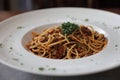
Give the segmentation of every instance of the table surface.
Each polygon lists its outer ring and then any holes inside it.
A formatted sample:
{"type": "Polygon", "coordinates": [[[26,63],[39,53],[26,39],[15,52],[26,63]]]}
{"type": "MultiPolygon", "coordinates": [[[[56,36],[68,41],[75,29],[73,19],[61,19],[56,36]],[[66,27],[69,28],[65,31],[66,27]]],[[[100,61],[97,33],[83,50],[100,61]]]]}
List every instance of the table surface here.
{"type": "MultiPolygon", "coordinates": [[[[16,70],[4,65],[0,63],[0,80],[68,80],[66,79],[73,80],[120,80],[120,75],[119,77],[120,73],[120,67],[107,71],[99,73],[88,75],[81,76],[77,76],[61,77],[57,77],[43,76],[32,74],[16,70]]],[[[6,11],[0,11],[0,22],[8,18],[18,14],[22,13],[24,12],[14,11],[16,12],[6,11]]],[[[104,8],[103,10],[109,11],[112,12],[119,14],[120,14],[120,8],[115,8],[117,9],[110,8],[108,9],[104,8]]]]}

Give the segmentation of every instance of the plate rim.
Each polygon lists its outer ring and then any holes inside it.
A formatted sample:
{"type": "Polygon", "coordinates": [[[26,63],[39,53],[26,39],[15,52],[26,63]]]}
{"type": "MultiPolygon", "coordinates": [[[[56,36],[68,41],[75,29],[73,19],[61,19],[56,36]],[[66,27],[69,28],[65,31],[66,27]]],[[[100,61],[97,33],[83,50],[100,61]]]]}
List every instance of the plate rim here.
{"type": "MultiPolygon", "coordinates": [[[[84,74],[77,74],[79,73],[73,74],[67,74],[59,75],[55,74],[57,75],[53,74],[55,75],[51,74],[45,74],[47,73],[43,74],[44,73],[40,74],[42,73],[38,73],[31,71],[25,70],[16,66],[14,66],[0,59],[0,61],[1,63],[6,65],[14,69],[21,70],[19,71],[27,72],[35,74],[42,75],[55,76],[70,76],[83,75],[93,74],[96,73],[106,71],[117,67],[120,66],[120,64],[116,66],[116,65],[113,67],[108,68],[104,70],[100,70],[99,72],[99,70],[95,72],[89,72],[88,74],[88,72],[84,74]]],[[[1,22],[0,21],[0,25],[3,24],[3,23],[15,18],[16,18],[23,15],[24,14],[29,14],[33,13],[37,11],[45,10],[54,9],[67,9],[69,8],[64,7],[66,8],[53,8],[43,9],[30,11],[16,15],[5,20],[1,22]]],[[[101,11],[114,14],[115,15],[116,15],[120,16],[119,14],[114,13],[107,11],[97,9],[87,8],[74,7],[74,8],[73,7],[69,7],[70,10],[70,8],[75,9],[77,8],[78,9],[87,9],[92,10],[101,11]]]]}

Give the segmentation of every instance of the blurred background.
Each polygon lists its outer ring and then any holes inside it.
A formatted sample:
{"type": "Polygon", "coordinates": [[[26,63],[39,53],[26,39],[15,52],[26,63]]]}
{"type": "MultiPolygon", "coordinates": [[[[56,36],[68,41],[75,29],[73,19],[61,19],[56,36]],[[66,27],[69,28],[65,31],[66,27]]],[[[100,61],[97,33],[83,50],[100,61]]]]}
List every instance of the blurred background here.
{"type": "Polygon", "coordinates": [[[80,7],[91,8],[100,9],[113,12],[119,14],[120,14],[120,0],[0,0],[0,21],[2,21],[12,16],[25,12],[33,10],[42,9],[48,8],[63,7],[80,7]]]}
{"type": "Polygon", "coordinates": [[[103,9],[107,9],[105,8],[110,9],[112,8],[117,9],[115,8],[120,9],[120,0],[0,0],[0,10],[11,11],[26,11],[40,9],[46,8],[59,7],[87,7],[92,8],[103,9]]]}

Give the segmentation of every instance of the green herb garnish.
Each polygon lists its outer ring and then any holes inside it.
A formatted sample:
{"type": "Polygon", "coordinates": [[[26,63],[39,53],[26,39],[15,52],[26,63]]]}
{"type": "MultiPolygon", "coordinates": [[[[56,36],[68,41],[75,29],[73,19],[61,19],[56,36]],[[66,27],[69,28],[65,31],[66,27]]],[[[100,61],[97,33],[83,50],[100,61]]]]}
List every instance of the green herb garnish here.
{"type": "Polygon", "coordinates": [[[22,29],[24,27],[18,26],[17,29],[22,29]]]}
{"type": "Polygon", "coordinates": [[[40,71],[44,71],[45,70],[44,67],[40,67],[38,68],[40,71]]]}
{"type": "Polygon", "coordinates": [[[2,48],[2,43],[0,43],[0,47],[2,48]]]}
{"type": "Polygon", "coordinates": [[[118,47],[117,43],[115,46],[116,47],[118,47]]]}
{"type": "Polygon", "coordinates": [[[75,31],[78,27],[78,25],[73,23],[67,22],[68,23],[63,23],[61,26],[62,32],[63,34],[67,34],[68,35],[75,31]]]}
{"type": "Polygon", "coordinates": [[[104,23],[101,23],[105,26],[108,26],[104,23]]]}
{"type": "Polygon", "coordinates": [[[24,63],[20,63],[20,65],[24,65],[24,63]]]}
{"type": "Polygon", "coordinates": [[[16,58],[12,58],[14,59],[13,60],[18,61],[20,60],[16,58]]]}
{"type": "Polygon", "coordinates": [[[47,70],[56,70],[56,68],[50,68],[47,70]]]}
{"type": "Polygon", "coordinates": [[[114,27],[112,28],[114,29],[120,29],[120,26],[116,26],[114,27]]]}
{"type": "Polygon", "coordinates": [[[89,19],[85,19],[85,21],[89,21],[89,19]]]}
{"type": "Polygon", "coordinates": [[[19,55],[22,56],[22,54],[19,55]]]}
{"type": "Polygon", "coordinates": [[[11,50],[14,48],[10,47],[10,51],[11,50]]]}

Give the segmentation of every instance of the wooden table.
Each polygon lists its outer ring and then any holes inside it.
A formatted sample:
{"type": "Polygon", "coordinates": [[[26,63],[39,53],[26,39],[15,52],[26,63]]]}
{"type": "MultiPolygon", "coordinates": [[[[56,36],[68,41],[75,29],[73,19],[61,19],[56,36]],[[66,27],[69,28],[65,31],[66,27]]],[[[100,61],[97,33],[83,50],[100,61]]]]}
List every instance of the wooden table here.
{"type": "Polygon", "coordinates": [[[110,11],[111,12],[115,13],[120,14],[120,8],[103,8],[102,10],[110,11]]]}
{"type": "MultiPolygon", "coordinates": [[[[0,11],[0,21],[2,21],[10,17],[18,14],[22,13],[24,12],[16,11],[0,11]]],[[[120,14],[120,8],[103,8],[102,10],[110,11],[111,12],[115,13],[120,14]]]]}
{"type": "Polygon", "coordinates": [[[22,13],[24,12],[16,11],[0,11],[0,22],[8,18],[18,14],[22,13]]]}

